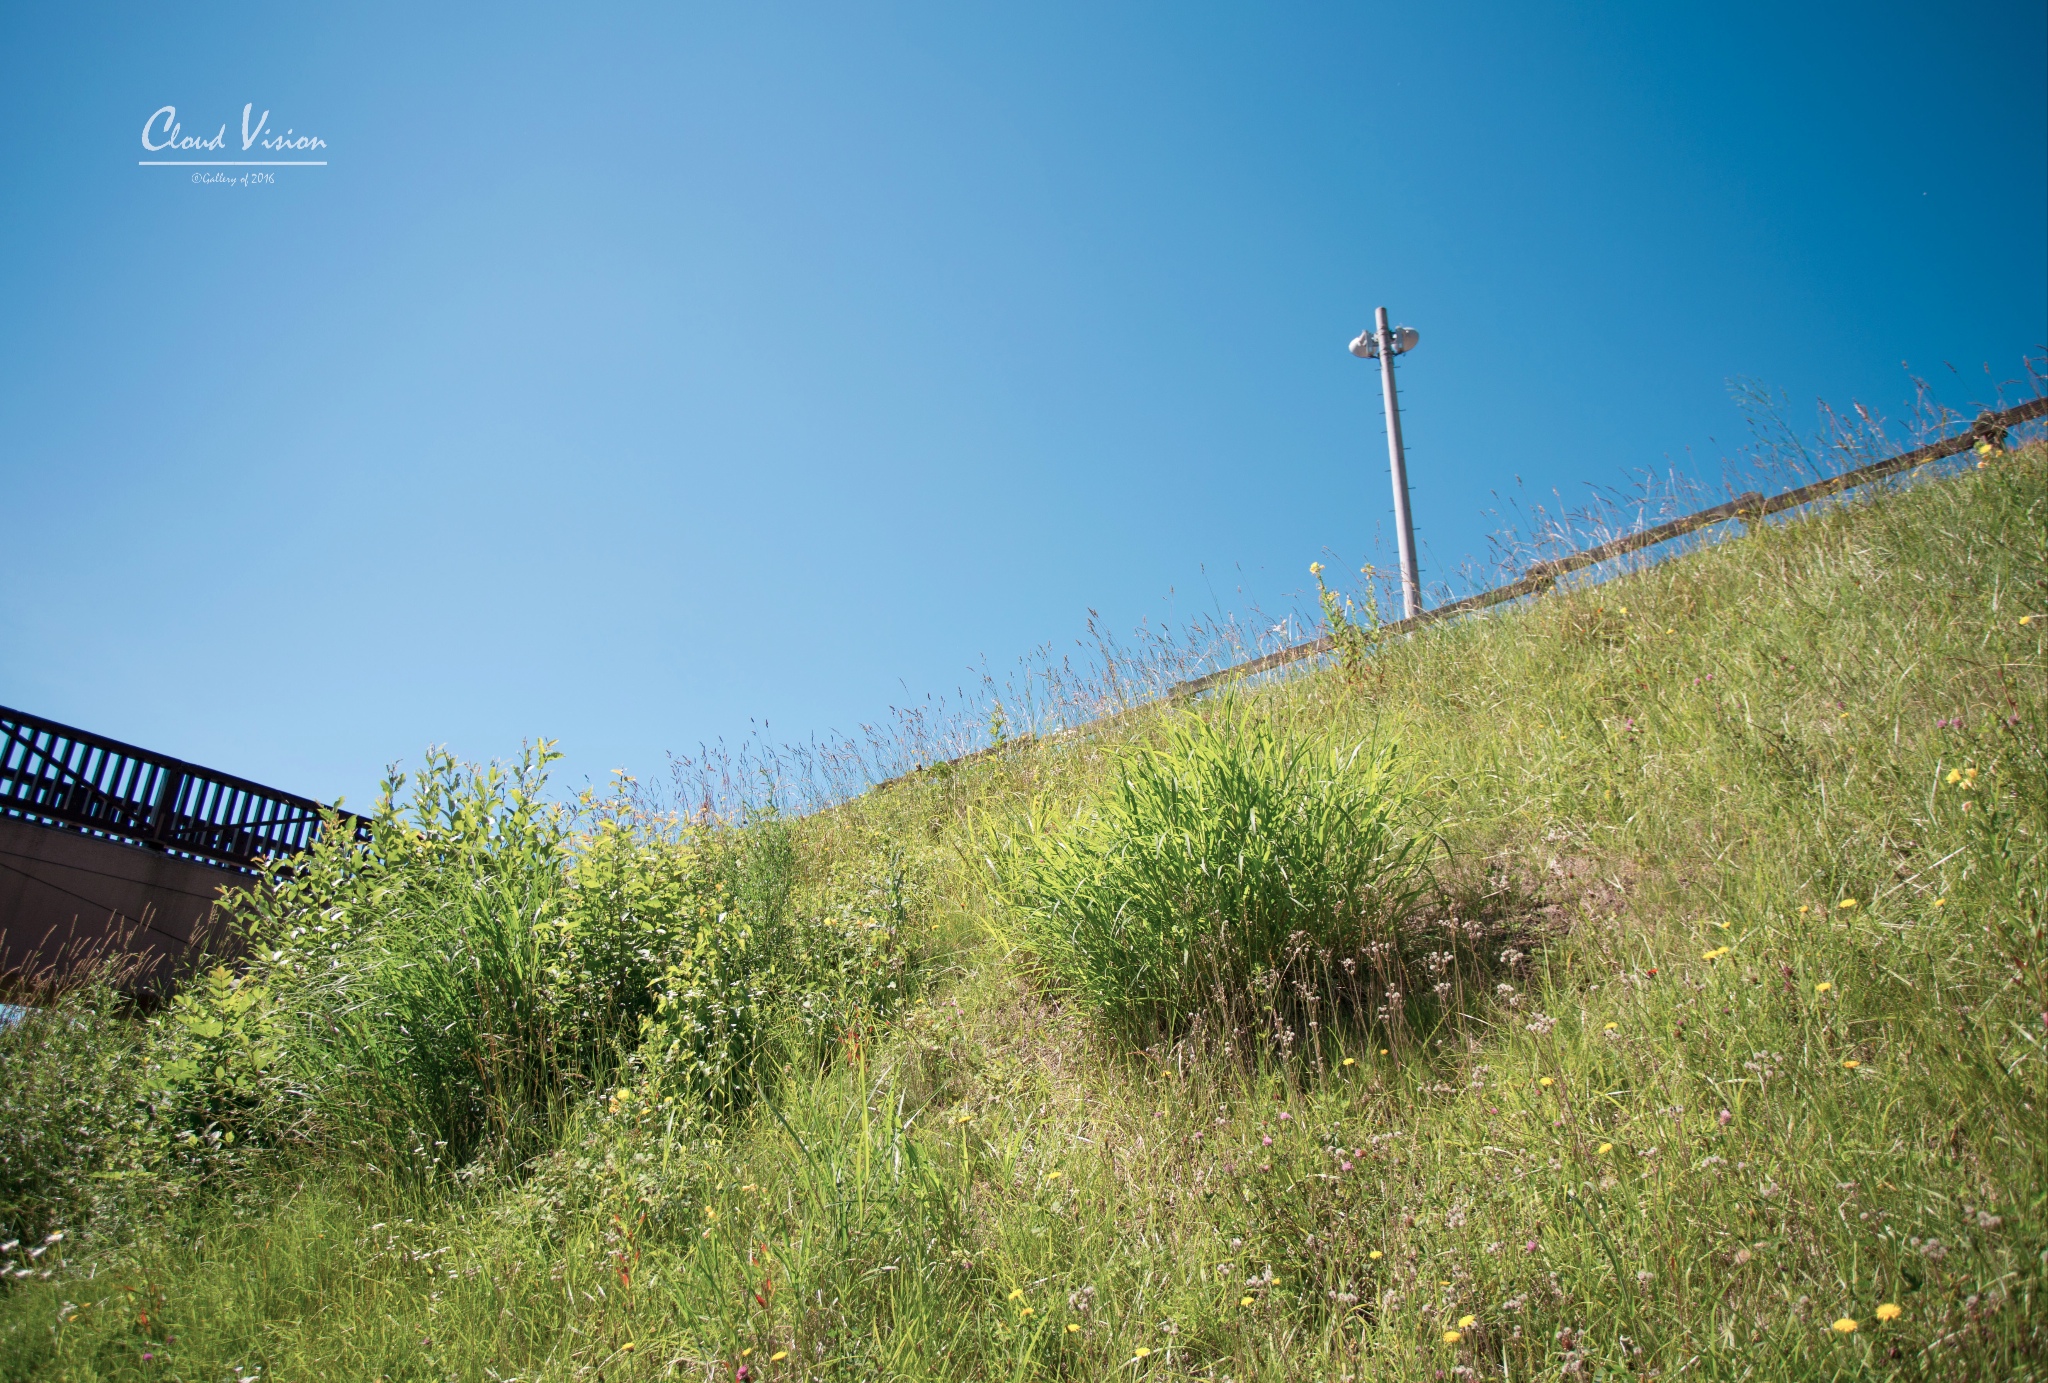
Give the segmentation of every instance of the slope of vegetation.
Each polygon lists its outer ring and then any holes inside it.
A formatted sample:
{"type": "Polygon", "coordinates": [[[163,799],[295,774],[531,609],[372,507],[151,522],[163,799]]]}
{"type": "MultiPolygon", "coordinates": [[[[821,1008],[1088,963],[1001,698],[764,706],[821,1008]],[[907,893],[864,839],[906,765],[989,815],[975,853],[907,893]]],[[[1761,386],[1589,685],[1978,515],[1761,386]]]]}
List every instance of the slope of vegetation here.
{"type": "Polygon", "coordinates": [[[552,816],[529,777],[495,778],[440,761],[382,816],[372,851],[324,856],[244,904],[252,952],[143,1024],[88,987],[0,1037],[1,1377],[17,1379],[2033,1378],[2047,1355],[2048,1031],[2048,453],[2034,447],[1949,479],[1830,510],[1590,588],[1379,647],[1368,660],[922,775],[816,817],[719,826],[650,822],[619,801],[552,816]]]}

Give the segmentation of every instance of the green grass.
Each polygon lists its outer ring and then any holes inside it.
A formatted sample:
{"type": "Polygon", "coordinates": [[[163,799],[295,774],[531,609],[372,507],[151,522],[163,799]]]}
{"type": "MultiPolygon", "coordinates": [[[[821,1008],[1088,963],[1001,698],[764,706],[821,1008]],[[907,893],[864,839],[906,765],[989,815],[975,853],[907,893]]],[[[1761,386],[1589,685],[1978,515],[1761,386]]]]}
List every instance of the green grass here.
{"type": "Polygon", "coordinates": [[[2048,925],[2048,455],[2040,451],[1779,526],[1605,584],[1385,646],[1359,674],[1325,670],[1244,694],[1285,735],[1400,744],[1417,815],[1443,842],[1409,926],[1427,987],[1402,1022],[1348,1026],[1323,1070],[1273,1051],[1108,1041],[1084,995],[1034,979],[1023,922],[995,901],[984,851],[990,839],[1112,799],[1115,765],[1169,733],[1154,716],[919,777],[790,828],[804,884],[896,876],[927,979],[890,1022],[841,1022],[827,1059],[791,1058],[751,1105],[721,1117],[687,1116],[650,1067],[573,1106],[533,1164],[408,1184],[315,1144],[122,1194],[145,1207],[78,1226],[0,1296],[0,1377],[30,1379],[272,1379],[873,1378],[2034,1378],[2044,1370],[2040,1296],[2048,1244],[2043,925],[2048,925]]]}

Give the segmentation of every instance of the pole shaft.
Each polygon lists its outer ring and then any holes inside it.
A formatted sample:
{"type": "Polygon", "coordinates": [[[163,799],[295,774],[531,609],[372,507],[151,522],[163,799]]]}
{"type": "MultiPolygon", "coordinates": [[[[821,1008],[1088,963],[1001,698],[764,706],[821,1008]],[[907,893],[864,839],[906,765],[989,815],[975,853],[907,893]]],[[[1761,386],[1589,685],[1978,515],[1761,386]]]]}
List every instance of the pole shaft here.
{"type": "Polygon", "coordinates": [[[1375,325],[1381,372],[1401,576],[1404,617],[1413,618],[1421,613],[1420,589],[1394,370],[1395,345],[1386,307],[1376,309],[1375,325]]]}

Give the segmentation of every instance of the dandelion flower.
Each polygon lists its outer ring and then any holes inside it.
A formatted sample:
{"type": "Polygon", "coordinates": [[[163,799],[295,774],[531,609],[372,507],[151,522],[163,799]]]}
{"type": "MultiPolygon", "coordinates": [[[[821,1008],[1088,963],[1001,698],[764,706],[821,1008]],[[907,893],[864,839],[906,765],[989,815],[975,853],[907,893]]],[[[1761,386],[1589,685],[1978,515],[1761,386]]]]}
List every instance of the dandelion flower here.
{"type": "Polygon", "coordinates": [[[971,1122],[973,1115],[964,1113],[956,1117],[955,1121],[955,1125],[964,1124],[971,1122]]]}
{"type": "Polygon", "coordinates": [[[1384,1256],[1382,1251],[1376,1249],[1371,1251],[1368,1256],[1370,1260],[1376,1260],[1380,1259],[1384,1256]]]}
{"type": "Polygon", "coordinates": [[[1023,1307],[1020,1311],[1020,1316],[1027,1317],[1034,1314],[1034,1308],[1028,1307],[1023,1307]]]}
{"type": "Polygon", "coordinates": [[[1051,1181],[1059,1179],[1063,1176],[1063,1172],[1059,1170],[1054,1170],[1048,1174],[1046,1180],[1051,1181]]]}
{"type": "Polygon", "coordinates": [[[1875,1314],[1879,1322],[1887,1322],[1897,1319],[1902,1313],[1902,1308],[1895,1303],[1884,1303],[1877,1307],[1875,1314]]]}
{"type": "Polygon", "coordinates": [[[1852,1318],[1842,1317],[1832,1323],[1831,1329],[1838,1333],[1845,1335],[1855,1332],[1858,1328],[1858,1322],[1852,1318]]]}
{"type": "Polygon", "coordinates": [[[2031,614],[2020,617],[2019,623],[2022,627],[2029,625],[2032,621],[2033,617],[2031,614]]]}
{"type": "Polygon", "coordinates": [[[1346,1067],[1354,1066],[1356,1063],[1356,1059],[1352,1057],[1346,1057],[1341,1064],[1346,1067]]]}
{"type": "Polygon", "coordinates": [[[1389,1049],[1385,1048],[1379,1049],[1379,1054],[1384,1056],[1389,1054],[1389,1049]]]}
{"type": "Polygon", "coordinates": [[[1853,897],[1849,897],[1841,900],[1838,904],[1838,908],[1843,910],[1852,909],[1858,906],[1858,900],[1853,897]]]}
{"type": "Polygon", "coordinates": [[[1066,1333],[1079,1333],[1081,1329],[1080,1324],[1071,1322],[1066,1325],[1065,1329],[1066,1333]]]}
{"type": "Polygon", "coordinates": [[[1149,1356],[1152,1351],[1148,1347],[1140,1346],[1134,1349],[1133,1360],[1141,1360],[1149,1356]]]}
{"type": "Polygon", "coordinates": [[[1454,1345],[1460,1342],[1463,1337],[1461,1332],[1455,1329],[1443,1331],[1442,1341],[1447,1345],[1454,1345]]]}
{"type": "Polygon", "coordinates": [[[1933,906],[1937,908],[1945,907],[1946,900],[1945,897],[1934,899],[1933,906]]]}
{"type": "Polygon", "coordinates": [[[1703,952],[1702,959],[1711,962],[1730,954],[1732,948],[1724,946],[1703,952]]]}
{"type": "Polygon", "coordinates": [[[1539,1079],[1538,1083],[1541,1088],[1550,1088],[1554,1083],[1552,1078],[1546,1076],[1539,1079]]]}
{"type": "Polygon", "coordinates": [[[1457,1323],[1457,1328],[1462,1331],[1473,1327],[1477,1324],[1475,1315],[1467,1314],[1459,1319],[1457,1323]]]}
{"type": "Polygon", "coordinates": [[[1815,989],[1815,993],[1827,993],[1833,989],[1832,983],[1827,981],[1823,981],[1816,984],[1815,989]]]}
{"type": "Polygon", "coordinates": [[[635,1342],[627,1341],[621,1347],[622,1352],[629,1353],[634,1352],[636,1348],[635,1342]]]}
{"type": "Polygon", "coordinates": [[[788,1358],[788,1350],[780,1350],[770,1356],[770,1362],[778,1362],[788,1358]]]}
{"type": "Polygon", "coordinates": [[[1251,1307],[1254,1303],[1254,1299],[1251,1295],[1242,1296],[1239,1303],[1240,1307],[1251,1307]]]}
{"type": "Polygon", "coordinates": [[[1021,1299],[1024,1295],[1023,1288],[1016,1288],[1009,1293],[1008,1300],[1015,1301],[1021,1299]]]}
{"type": "Polygon", "coordinates": [[[1614,1145],[1610,1142],[1604,1142],[1598,1147],[1596,1155],[1605,1156],[1611,1153],[1614,1145]]]}
{"type": "Polygon", "coordinates": [[[1952,769],[1946,776],[1945,781],[1951,785],[1955,785],[1961,781],[1962,775],[1960,771],[1952,769]]]}
{"type": "Polygon", "coordinates": [[[1853,1059],[1847,1059],[1841,1063],[1844,1069],[1853,1070],[1860,1068],[1860,1061],[1853,1059]]]}
{"type": "Polygon", "coordinates": [[[1618,1023],[1610,1021],[1604,1025],[1603,1031],[1614,1031],[1618,1030],[1618,1023]]]}

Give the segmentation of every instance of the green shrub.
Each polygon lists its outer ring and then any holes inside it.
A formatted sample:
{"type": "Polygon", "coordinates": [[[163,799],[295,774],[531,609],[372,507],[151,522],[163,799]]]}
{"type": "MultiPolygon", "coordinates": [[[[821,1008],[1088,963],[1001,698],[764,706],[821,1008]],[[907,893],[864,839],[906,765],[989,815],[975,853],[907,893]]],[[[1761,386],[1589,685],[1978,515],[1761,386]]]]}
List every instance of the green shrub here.
{"type": "Polygon", "coordinates": [[[1115,765],[1116,785],[1107,800],[1056,830],[1035,809],[1029,831],[1008,841],[998,871],[1005,900],[1021,920],[1023,941],[1049,985],[1086,1003],[1113,1034],[1140,1045],[1202,1032],[1231,1042],[1262,1031],[1286,1049],[1322,1031],[1331,1018],[1386,999],[1400,963],[1396,926],[1415,903],[1419,842],[1407,824],[1409,797],[1393,746],[1374,743],[1328,745],[1281,735],[1270,723],[1228,703],[1209,718],[1185,713],[1171,722],[1164,747],[1133,750],[1115,765]]]}
{"type": "Polygon", "coordinates": [[[36,1244],[54,1230],[75,1234],[123,1208],[120,1189],[145,1166],[147,1113],[140,1041],[143,1031],[130,1012],[128,1002],[111,984],[97,981],[46,997],[0,1034],[0,1241],[36,1244]]]}
{"type": "Polygon", "coordinates": [[[628,1061],[658,1075],[667,1095],[730,1111],[749,1098],[775,1035],[785,1030],[815,1046],[894,1003],[904,960],[895,945],[900,887],[877,909],[842,900],[798,906],[799,868],[787,825],[771,816],[742,827],[713,823],[679,830],[636,813],[623,793],[566,807],[542,800],[550,752],[544,744],[511,768],[469,766],[435,752],[417,777],[387,782],[365,842],[331,829],[308,854],[270,866],[256,886],[230,902],[245,950],[240,969],[219,968],[189,986],[156,1024],[160,1125],[188,1155],[211,1163],[250,1143],[344,1149],[378,1167],[424,1177],[467,1166],[486,1152],[514,1166],[549,1147],[576,1101],[616,1082],[628,1061]]]}

